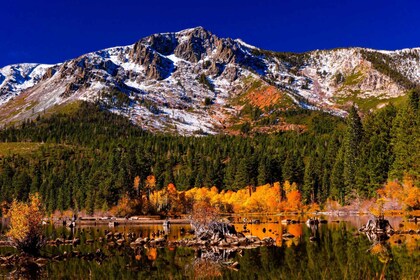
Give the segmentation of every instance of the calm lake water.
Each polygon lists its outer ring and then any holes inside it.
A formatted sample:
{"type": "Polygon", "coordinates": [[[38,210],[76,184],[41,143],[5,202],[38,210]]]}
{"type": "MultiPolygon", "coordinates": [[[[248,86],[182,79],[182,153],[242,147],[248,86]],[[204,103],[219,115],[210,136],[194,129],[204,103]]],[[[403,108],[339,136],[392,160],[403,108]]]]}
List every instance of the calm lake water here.
{"type": "MultiPolygon", "coordinates": [[[[86,227],[78,228],[73,232],[66,228],[49,226],[45,231],[50,238],[64,237],[68,238],[79,237],[83,244],[73,248],[71,245],[56,247],[48,247],[44,250],[43,255],[54,255],[66,252],[77,251],[83,254],[93,252],[100,248],[106,257],[102,261],[71,258],[66,260],[49,262],[43,269],[29,276],[33,278],[48,279],[187,279],[213,278],[234,279],[420,279],[420,235],[414,234],[394,235],[384,242],[372,241],[364,234],[359,235],[357,229],[367,221],[368,217],[328,217],[329,222],[316,228],[310,228],[305,224],[282,225],[280,221],[286,217],[270,216],[259,217],[261,224],[248,224],[245,229],[242,223],[235,224],[236,230],[261,237],[269,236],[276,240],[276,246],[237,251],[212,249],[199,251],[189,248],[144,248],[133,250],[128,245],[114,248],[96,241],[92,244],[85,244],[86,240],[104,236],[104,230],[123,232],[134,232],[143,236],[151,236],[159,230],[163,229],[161,225],[129,227],[122,226],[111,229],[104,227],[86,227]],[[294,234],[293,238],[283,239],[285,233],[294,234]]],[[[398,218],[389,218],[392,226],[396,229],[420,229],[420,225],[406,222],[398,218]]],[[[188,230],[186,226],[173,225],[168,234],[168,239],[175,240],[185,237],[182,233],[181,227],[188,230]]],[[[0,268],[0,279],[7,279],[14,275],[12,269],[0,268]]],[[[0,248],[0,255],[4,256],[13,252],[11,248],[0,248]]],[[[234,221],[243,220],[243,217],[235,217],[234,221]]],[[[254,219],[248,216],[248,220],[254,219]]]]}

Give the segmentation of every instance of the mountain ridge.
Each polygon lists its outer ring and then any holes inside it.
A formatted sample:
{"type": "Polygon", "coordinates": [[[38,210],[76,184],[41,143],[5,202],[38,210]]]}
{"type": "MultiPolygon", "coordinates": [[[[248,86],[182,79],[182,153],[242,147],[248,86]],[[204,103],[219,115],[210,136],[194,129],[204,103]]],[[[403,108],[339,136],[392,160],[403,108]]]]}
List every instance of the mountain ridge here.
{"type": "MultiPolygon", "coordinates": [[[[404,96],[409,89],[419,85],[420,75],[420,48],[391,51],[380,51],[363,48],[341,48],[330,50],[318,50],[302,53],[282,53],[264,50],[247,44],[240,39],[220,38],[202,27],[198,27],[175,32],[152,34],[131,45],[108,48],[85,54],[58,64],[18,64],[6,66],[0,69],[0,122],[4,124],[31,118],[56,106],[80,100],[94,102],[101,101],[112,112],[125,115],[135,123],[150,131],[173,132],[188,135],[196,133],[223,133],[240,124],[257,121],[243,112],[250,107],[262,110],[256,119],[267,118],[274,112],[301,107],[316,110],[321,110],[343,117],[350,103],[355,102],[365,109],[373,109],[404,96]]],[[[280,118],[276,124],[283,124],[280,118]]]]}

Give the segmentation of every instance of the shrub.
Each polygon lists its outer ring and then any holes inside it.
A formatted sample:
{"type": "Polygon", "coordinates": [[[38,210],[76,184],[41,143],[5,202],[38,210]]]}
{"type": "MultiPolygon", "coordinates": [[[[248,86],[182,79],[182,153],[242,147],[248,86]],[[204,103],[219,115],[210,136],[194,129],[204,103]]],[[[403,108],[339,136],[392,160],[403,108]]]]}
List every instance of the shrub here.
{"type": "Polygon", "coordinates": [[[204,101],[204,105],[207,106],[209,106],[213,104],[213,100],[211,98],[207,97],[206,97],[204,101]]]}
{"type": "Polygon", "coordinates": [[[217,224],[220,218],[219,215],[218,210],[213,206],[206,200],[202,200],[194,203],[191,218],[191,224],[195,231],[196,235],[209,231],[215,224],[217,224]]]}
{"type": "Polygon", "coordinates": [[[248,134],[251,130],[251,124],[248,122],[246,122],[242,124],[240,128],[241,133],[246,134],[248,134]]]}
{"type": "Polygon", "coordinates": [[[44,216],[44,212],[39,194],[31,194],[27,203],[14,200],[11,205],[8,215],[10,219],[11,226],[7,236],[11,238],[14,245],[18,250],[33,255],[37,255],[40,249],[45,243],[42,237],[42,219],[44,216]]]}

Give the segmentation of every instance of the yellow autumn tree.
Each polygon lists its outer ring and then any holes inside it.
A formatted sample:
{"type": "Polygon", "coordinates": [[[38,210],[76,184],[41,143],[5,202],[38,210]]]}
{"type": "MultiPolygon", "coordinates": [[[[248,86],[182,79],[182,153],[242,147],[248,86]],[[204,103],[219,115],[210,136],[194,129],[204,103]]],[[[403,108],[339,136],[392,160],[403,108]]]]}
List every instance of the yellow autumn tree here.
{"type": "Polygon", "coordinates": [[[302,206],[301,201],[301,195],[299,191],[297,190],[293,190],[287,194],[287,202],[288,210],[293,211],[298,211],[301,207],[302,206]]]}
{"type": "Polygon", "coordinates": [[[388,204],[385,210],[401,209],[403,208],[406,210],[416,209],[420,209],[420,188],[415,186],[412,178],[408,176],[405,176],[402,184],[396,181],[390,181],[382,188],[377,191],[379,198],[387,202],[388,204]]]}
{"type": "Polygon", "coordinates": [[[403,197],[402,199],[406,209],[408,210],[415,209],[420,209],[420,188],[414,185],[414,183],[413,178],[409,176],[405,176],[403,182],[403,197]]]}
{"type": "Polygon", "coordinates": [[[39,253],[39,249],[45,244],[45,240],[42,237],[42,220],[44,216],[44,211],[39,193],[35,193],[30,195],[28,202],[20,202],[16,200],[13,201],[7,215],[10,217],[10,229],[7,234],[7,235],[12,241],[14,245],[18,250],[32,255],[36,255],[39,253]]]}
{"type": "Polygon", "coordinates": [[[379,217],[384,215],[384,208],[385,200],[384,198],[380,198],[378,199],[377,199],[375,204],[371,207],[369,208],[369,212],[374,215],[374,216],[379,217]]]}
{"type": "Polygon", "coordinates": [[[174,214],[178,212],[178,208],[182,208],[179,204],[179,196],[175,186],[172,182],[167,187],[162,189],[158,191],[154,191],[150,196],[150,200],[152,205],[157,213],[165,214],[166,215],[170,214],[174,214]]]}
{"type": "Polygon", "coordinates": [[[279,182],[275,182],[271,188],[269,190],[266,195],[267,195],[267,199],[266,200],[268,208],[270,212],[274,212],[279,211],[281,200],[281,187],[279,182]]]}
{"type": "Polygon", "coordinates": [[[245,205],[247,212],[264,212],[268,211],[268,200],[270,196],[270,190],[271,188],[269,184],[261,186],[258,186],[245,203],[245,205]]]}
{"type": "Polygon", "coordinates": [[[136,206],[138,202],[137,200],[131,200],[128,195],[129,194],[125,194],[124,196],[119,199],[118,204],[111,208],[110,211],[111,214],[118,217],[127,217],[133,214],[135,211],[136,206]]]}
{"type": "Polygon", "coordinates": [[[139,176],[137,176],[134,178],[133,187],[137,195],[138,197],[140,193],[140,182],[141,180],[139,176]]]}
{"type": "Polygon", "coordinates": [[[231,205],[232,205],[232,209],[234,213],[244,212],[244,205],[247,200],[249,196],[249,193],[247,189],[241,189],[235,192],[231,191],[230,191],[226,193],[227,197],[225,201],[231,205]]]}
{"type": "Polygon", "coordinates": [[[293,187],[288,180],[286,180],[283,185],[283,189],[286,195],[291,191],[294,189],[294,185],[293,187]]]}
{"type": "Polygon", "coordinates": [[[286,201],[285,210],[292,211],[297,211],[302,207],[301,198],[301,194],[298,189],[297,184],[293,182],[291,185],[289,181],[285,181],[283,185],[283,189],[285,193],[286,197],[286,201]]]}
{"type": "Polygon", "coordinates": [[[151,193],[155,190],[156,186],[156,179],[154,175],[150,175],[146,177],[145,185],[147,192],[147,197],[149,197],[151,193]]]}

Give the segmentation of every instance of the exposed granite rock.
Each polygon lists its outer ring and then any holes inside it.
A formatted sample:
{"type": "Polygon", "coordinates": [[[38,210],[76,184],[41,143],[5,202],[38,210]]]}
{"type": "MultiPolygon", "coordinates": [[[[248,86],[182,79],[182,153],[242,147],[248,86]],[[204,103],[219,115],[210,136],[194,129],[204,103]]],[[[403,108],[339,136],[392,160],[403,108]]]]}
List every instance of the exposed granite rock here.
{"type": "Polygon", "coordinates": [[[219,76],[224,70],[224,68],[225,68],[223,64],[212,61],[210,66],[208,70],[207,71],[207,75],[215,76],[219,76]]]}
{"type": "Polygon", "coordinates": [[[180,41],[179,45],[175,48],[174,52],[176,56],[184,59],[191,62],[195,63],[201,60],[206,54],[210,54],[212,48],[213,48],[216,38],[216,37],[206,30],[200,27],[198,28],[192,29],[183,33],[178,40],[180,41]]]}
{"type": "MultiPolygon", "coordinates": [[[[57,71],[56,67],[52,67],[52,68],[47,69],[46,73],[43,75],[42,80],[46,80],[52,77],[57,71]]],[[[1,80],[0,78],[0,82],[1,84],[1,80]]]]}
{"type": "Polygon", "coordinates": [[[118,72],[119,68],[119,66],[115,64],[111,61],[109,60],[105,60],[107,61],[103,61],[95,66],[97,67],[95,68],[102,70],[103,70],[112,76],[116,76],[118,72]]]}
{"type": "Polygon", "coordinates": [[[228,38],[230,39],[224,40],[218,40],[217,43],[217,48],[215,58],[216,60],[221,62],[226,63],[234,62],[236,57],[239,54],[237,46],[232,39],[228,38]]]}
{"type": "Polygon", "coordinates": [[[168,33],[166,34],[155,34],[148,37],[140,41],[141,42],[146,45],[149,45],[150,47],[158,52],[163,55],[169,55],[173,53],[175,49],[178,44],[178,41],[174,34],[168,33]]]}
{"type": "Polygon", "coordinates": [[[130,58],[135,62],[145,67],[147,77],[152,79],[161,80],[169,76],[172,71],[174,70],[174,66],[172,61],[161,55],[156,51],[149,46],[145,45],[141,42],[137,42],[133,47],[129,54],[130,58]]]}
{"type": "Polygon", "coordinates": [[[234,66],[230,66],[225,68],[222,74],[222,76],[231,82],[235,81],[238,77],[238,69],[234,66]]]}

